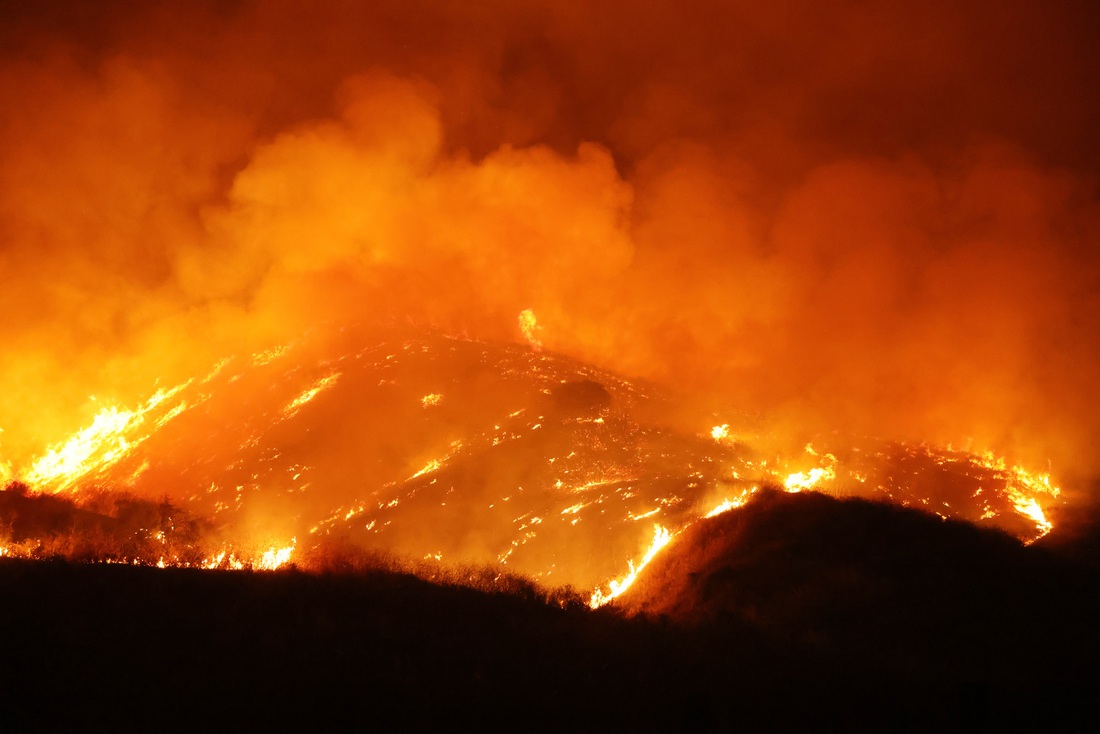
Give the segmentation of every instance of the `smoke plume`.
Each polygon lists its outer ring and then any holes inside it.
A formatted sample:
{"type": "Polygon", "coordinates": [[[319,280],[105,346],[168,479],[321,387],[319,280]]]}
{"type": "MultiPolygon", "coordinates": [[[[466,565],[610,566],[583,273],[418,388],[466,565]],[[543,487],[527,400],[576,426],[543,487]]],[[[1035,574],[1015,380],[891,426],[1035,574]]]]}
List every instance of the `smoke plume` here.
{"type": "Polygon", "coordinates": [[[117,1],[91,4],[6,2],[0,44],[0,465],[19,466],[110,403],[139,401],[156,387],[202,373],[229,353],[281,344],[309,329],[406,325],[495,340],[522,340],[516,317],[530,308],[545,348],[672,386],[706,414],[751,413],[791,442],[828,430],[989,448],[1070,473],[1095,473],[1100,350],[1100,216],[1094,184],[1100,164],[1096,9],[1089,2],[921,3],[632,3],[377,3],[207,2],[188,5],[117,1]]]}

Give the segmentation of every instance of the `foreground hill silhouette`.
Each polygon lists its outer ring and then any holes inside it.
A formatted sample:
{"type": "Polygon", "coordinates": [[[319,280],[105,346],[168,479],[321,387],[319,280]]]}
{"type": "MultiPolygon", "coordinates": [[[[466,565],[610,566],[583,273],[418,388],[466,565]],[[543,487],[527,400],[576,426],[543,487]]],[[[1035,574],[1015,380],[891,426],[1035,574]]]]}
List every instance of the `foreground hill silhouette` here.
{"type": "Polygon", "coordinates": [[[501,593],[432,583],[408,574],[348,563],[327,573],[245,573],[0,560],[1,729],[82,731],[415,729],[562,730],[778,730],[836,728],[870,730],[1084,730],[1099,712],[1093,688],[1100,650],[1096,567],[1056,552],[1022,545],[1002,534],[866,501],[767,492],[742,509],[697,524],[674,540],[617,608],[591,612],[566,593],[548,596],[517,580],[501,593]]]}

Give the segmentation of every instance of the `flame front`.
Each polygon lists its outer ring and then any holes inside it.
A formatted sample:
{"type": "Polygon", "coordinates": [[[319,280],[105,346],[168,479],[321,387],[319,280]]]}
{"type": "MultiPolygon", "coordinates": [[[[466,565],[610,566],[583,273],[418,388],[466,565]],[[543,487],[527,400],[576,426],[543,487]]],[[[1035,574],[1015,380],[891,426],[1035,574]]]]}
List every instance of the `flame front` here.
{"type": "Polygon", "coordinates": [[[784,486],[788,492],[794,493],[813,488],[823,481],[827,481],[835,478],[835,472],[830,468],[819,468],[812,469],[807,472],[798,472],[790,474],[784,479],[784,486]]]}
{"type": "MultiPolygon", "coordinates": [[[[1029,543],[1052,530],[1045,506],[1060,495],[1049,474],[1034,473],[994,455],[881,443],[865,450],[807,445],[797,456],[759,454],[752,447],[767,441],[724,424],[684,437],[636,420],[632,406],[648,401],[637,384],[530,349],[503,349],[466,340],[435,339],[374,348],[309,365],[300,346],[274,349],[252,359],[224,360],[202,381],[160,391],[133,410],[106,408],[86,427],[14,475],[38,489],[67,490],[80,502],[85,488],[116,486],[158,497],[173,485],[185,508],[212,516],[223,539],[181,541],[170,509],[135,529],[141,553],[106,553],[101,560],[161,566],[196,566],[213,569],[276,570],[296,557],[298,542],[270,544],[269,537],[308,537],[311,550],[334,538],[441,562],[499,564],[547,583],[596,584],[589,602],[594,609],[622,597],[648,565],[686,527],[741,508],[763,486],[871,497],[1008,529],[1029,543]],[[640,557],[618,556],[612,548],[636,547],[643,540],[649,544],[640,557]],[[424,387],[447,384],[447,411],[440,411],[444,393],[424,387]],[[344,470],[358,464],[372,468],[357,478],[344,470]],[[222,394],[240,395],[240,405],[217,402],[222,394]],[[239,421],[223,421],[221,414],[244,416],[239,421]],[[471,374],[468,387],[454,375],[471,374]]],[[[43,538],[4,542],[4,554],[36,558],[54,545],[43,538]]]]}
{"type": "Polygon", "coordinates": [[[288,563],[295,549],[296,543],[296,538],[290,546],[277,549],[273,546],[262,554],[256,566],[259,570],[276,570],[288,563]]]}
{"type": "Polygon", "coordinates": [[[752,497],[750,496],[758,491],[758,487],[754,486],[749,489],[744,491],[737,497],[724,500],[703,515],[704,518],[711,518],[741,507],[752,497]]]}
{"type": "MultiPolygon", "coordinates": [[[[141,424],[148,414],[187,387],[186,383],[171,389],[158,391],[141,406],[131,411],[112,406],[101,410],[89,425],[64,442],[48,450],[45,455],[35,461],[23,477],[34,486],[50,487],[55,491],[67,490],[79,479],[91,473],[105,470],[134,450],[142,439],[133,437],[132,429],[141,424]]],[[[168,421],[185,406],[181,404],[161,418],[161,423],[168,421]]]]}
{"type": "Polygon", "coordinates": [[[590,599],[590,607],[594,609],[609,603],[624,593],[634,582],[639,574],[649,563],[671,540],[672,536],[669,530],[655,523],[652,542],[640,561],[636,565],[633,561],[629,561],[629,570],[622,578],[610,580],[607,593],[599,588],[595,589],[590,599]]]}
{"type": "Polygon", "coordinates": [[[284,417],[292,417],[304,405],[311,401],[320,393],[335,384],[339,377],[339,374],[334,374],[322,378],[288,404],[283,410],[284,417]]]}

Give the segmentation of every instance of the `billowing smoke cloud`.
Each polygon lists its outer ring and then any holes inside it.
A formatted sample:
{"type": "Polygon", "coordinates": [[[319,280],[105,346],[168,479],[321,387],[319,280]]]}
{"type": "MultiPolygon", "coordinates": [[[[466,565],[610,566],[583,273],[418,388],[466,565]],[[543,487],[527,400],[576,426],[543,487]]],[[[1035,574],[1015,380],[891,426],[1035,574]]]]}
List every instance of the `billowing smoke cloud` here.
{"type": "Polygon", "coordinates": [[[17,465],[87,419],[103,401],[130,401],[206,369],[227,353],[283,342],[318,324],[409,324],[493,339],[518,339],[517,314],[527,308],[537,314],[545,347],[672,385],[719,417],[747,410],[795,442],[830,429],[992,448],[1073,471],[1093,471],[1100,335],[1097,172],[1096,14],[1089,3],[1003,3],[991,11],[948,3],[806,4],[765,10],[756,3],[608,4],[596,9],[541,2],[442,6],[437,3],[213,3],[181,13],[175,6],[114,2],[75,12],[65,4],[13,6],[0,42],[0,311],[0,457],[17,465]]]}

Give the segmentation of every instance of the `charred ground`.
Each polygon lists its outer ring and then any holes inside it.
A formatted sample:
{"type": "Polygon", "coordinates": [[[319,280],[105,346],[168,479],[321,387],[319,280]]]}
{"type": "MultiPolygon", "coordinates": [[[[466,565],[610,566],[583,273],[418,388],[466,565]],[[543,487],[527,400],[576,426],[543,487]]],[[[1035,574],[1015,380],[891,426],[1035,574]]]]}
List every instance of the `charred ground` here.
{"type": "Polygon", "coordinates": [[[246,573],[10,560],[0,562],[4,664],[0,671],[6,730],[438,729],[442,728],[678,730],[704,729],[1083,730],[1098,712],[1091,687],[1100,657],[1098,567],[1089,555],[1066,550],[1090,547],[1088,542],[1025,547],[1001,534],[870,501],[766,493],[741,510],[698,523],[680,535],[617,608],[592,612],[568,592],[549,595],[517,579],[497,592],[431,582],[359,557],[325,572],[246,573]]]}

